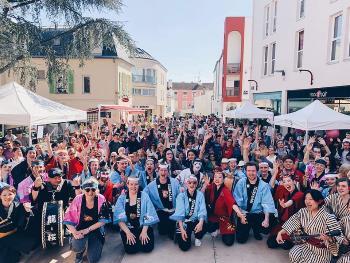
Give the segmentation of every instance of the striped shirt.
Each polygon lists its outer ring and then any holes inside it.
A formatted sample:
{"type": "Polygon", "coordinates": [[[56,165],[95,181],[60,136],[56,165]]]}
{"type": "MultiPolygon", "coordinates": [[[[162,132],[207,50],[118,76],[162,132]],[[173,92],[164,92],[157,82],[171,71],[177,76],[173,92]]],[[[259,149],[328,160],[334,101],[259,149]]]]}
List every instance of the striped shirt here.
{"type": "MultiPolygon", "coordinates": [[[[337,230],[341,230],[339,225],[334,215],[332,215],[326,212],[324,207],[321,207],[317,213],[313,216],[306,207],[301,209],[284,223],[283,228],[289,235],[294,232],[300,230],[304,231],[306,234],[310,235],[326,233],[337,230]]],[[[295,245],[290,251],[290,262],[306,262],[329,263],[331,259],[332,255],[338,255],[339,245],[343,240],[344,237],[342,235],[334,238],[333,240],[337,242],[331,242],[326,244],[327,248],[318,248],[308,243],[306,243],[299,245],[295,245]]]]}

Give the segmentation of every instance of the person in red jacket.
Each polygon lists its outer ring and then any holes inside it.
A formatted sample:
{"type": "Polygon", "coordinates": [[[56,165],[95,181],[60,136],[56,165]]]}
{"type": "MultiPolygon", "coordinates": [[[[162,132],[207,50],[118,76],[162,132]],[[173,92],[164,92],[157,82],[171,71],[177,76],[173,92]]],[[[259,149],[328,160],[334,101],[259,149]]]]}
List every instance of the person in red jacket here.
{"type": "Polygon", "coordinates": [[[241,212],[234,199],[231,192],[224,184],[224,176],[222,172],[216,171],[214,175],[213,183],[208,186],[206,190],[206,198],[208,218],[208,223],[207,227],[209,233],[212,233],[212,236],[215,237],[219,229],[222,236],[223,243],[228,246],[232,246],[234,242],[235,238],[235,234],[236,228],[232,218],[234,210],[236,212],[239,219],[244,220],[244,216],[241,212]]]}
{"type": "Polygon", "coordinates": [[[278,232],[282,229],[282,225],[293,215],[306,205],[304,205],[304,193],[298,190],[296,186],[296,182],[291,175],[284,175],[282,180],[282,184],[277,187],[286,189],[285,190],[288,194],[283,197],[276,191],[274,198],[277,204],[278,216],[279,220],[279,224],[274,227],[271,231],[270,235],[267,240],[267,244],[269,248],[276,248],[281,247],[284,249],[289,250],[294,244],[290,241],[289,241],[287,235],[286,238],[287,240],[282,244],[277,243],[276,239],[278,232]]]}
{"type": "Polygon", "coordinates": [[[114,200],[115,196],[113,196],[113,184],[109,179],[110,175],[110,171],[109,170],[105,168],[100,168],[97,173],[97,177],[99,184],[98,189],[99,187],[100,195],[101,193],[110,204],[114,204],[116,200],[114,200]]]}
{"type": "Polygon", "coordinates": [[[72,180],[74,176],[74,175],[79,174],[83,171],[83,165],[82,163],[76,155],[74,148],[69,148],[67,152],[67,150],[59,150],[54,153],[56,154],[52,156],[49,161],[45,167],[47,172],[48,171],[54,168],[58,168],[62,170],[64,175],[64,179],[72,180]]]}

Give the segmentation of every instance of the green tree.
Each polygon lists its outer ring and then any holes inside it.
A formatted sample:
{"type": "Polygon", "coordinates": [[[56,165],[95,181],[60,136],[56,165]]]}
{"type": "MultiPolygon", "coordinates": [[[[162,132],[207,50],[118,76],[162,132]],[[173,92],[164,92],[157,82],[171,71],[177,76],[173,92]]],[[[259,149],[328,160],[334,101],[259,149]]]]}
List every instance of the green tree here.
{"type": "Polygon", "coordinates": [[[37,70],[32,61],[33,54],[39,54],[44,56],[47,65],[48,75],[64,74],[69,71],[68,61],[73,58],[80,60],[80,65],[83,66],[85,60],[92,57],[92,51],[97,47],[115,48],[115,39],[123,47],[129,51],[134,50],[134,43],[131,37],[124,29],[122,23],[98,17],[93,17],[92,14],[97,13],[102,14],[106,12],[114,12],[116,16],[120,14],[123,4],[121,0],[0,0],[0,74],[12,71],[19,77],[22,83],[28,83],[35,86],[37,75],[37,70]],[[48,22],[52,25],[61,25],[58,31],[54,34],[49,35],[45,34],[48,22]],[[54,39],[65,39],[59,55],[53,47],[54,39]]]}

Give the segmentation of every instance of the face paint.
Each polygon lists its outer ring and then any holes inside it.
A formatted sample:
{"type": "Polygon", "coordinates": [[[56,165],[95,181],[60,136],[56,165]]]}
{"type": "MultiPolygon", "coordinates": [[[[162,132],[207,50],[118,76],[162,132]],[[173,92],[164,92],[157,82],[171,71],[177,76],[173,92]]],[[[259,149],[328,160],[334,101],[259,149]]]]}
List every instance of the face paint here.
{"type": "Polygon", "coordinates": [[[201,162],[194,162],[193,167],[193,171],[196,172],[200,171],[201,170],[202,164],[201,162]]]}

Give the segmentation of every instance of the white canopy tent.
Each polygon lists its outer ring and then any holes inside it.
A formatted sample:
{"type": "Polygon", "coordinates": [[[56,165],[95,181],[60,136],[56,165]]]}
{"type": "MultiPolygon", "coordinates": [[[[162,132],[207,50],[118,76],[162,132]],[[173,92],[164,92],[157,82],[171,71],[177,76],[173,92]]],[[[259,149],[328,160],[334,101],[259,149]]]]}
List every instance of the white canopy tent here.
{"type": "Polygon", "coordinates": [[[86,111],[78,110],[53,101],[38,95],[23,87],[16,82],[12,82],[0,87],[0,123],[8,125],[18,125],[30,127],[34,125],[41,125],[53,123],[58,123],[74,121],[87,121],[87,115],[86,111]]]}
{"type": "Polygon", "coordinates": [[[337,112],[328,107],[318,100],[316,100],[304,108],[298,111],[288,114],[277,116],[274,119],[274,125],[299,129],[307,131],[322,130],[345,129],[350,129],[350,116],[337,112]]]}
{"type": "Polygon", "coordinates": [[[254,105],[248,101],[245,101],[241,106],[234,110],[228,111],[225,115],[230,118],[241,119],[268,119],[272,121],[274,116],[273,112],[266,111],[258,108],[254,105]]]}

